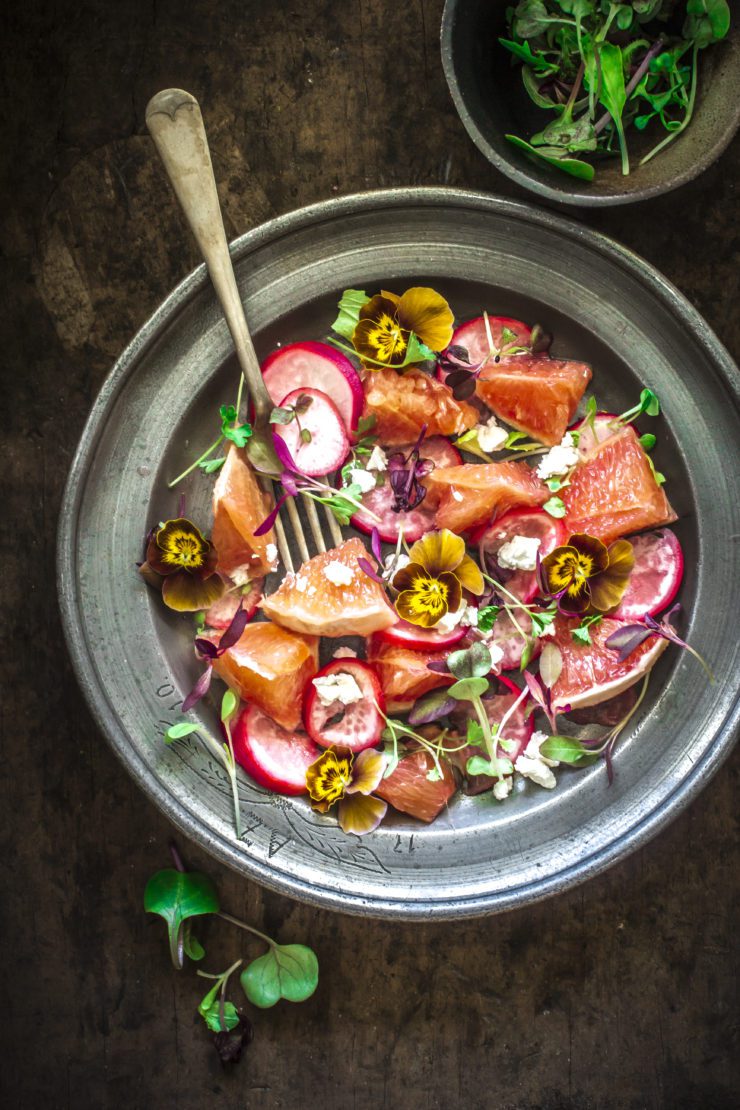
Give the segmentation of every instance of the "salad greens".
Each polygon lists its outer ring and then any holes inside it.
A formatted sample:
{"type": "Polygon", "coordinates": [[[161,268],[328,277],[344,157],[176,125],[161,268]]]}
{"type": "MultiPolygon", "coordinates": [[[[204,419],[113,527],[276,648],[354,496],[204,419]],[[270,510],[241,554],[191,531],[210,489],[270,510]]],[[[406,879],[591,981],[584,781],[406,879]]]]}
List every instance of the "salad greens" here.
{"type": "Polygon", "coordinates": [[[532,157],[582,180],[592,180],[596,171],[588,157],[620,153],[622,174],[630,173],[628,130],[644,131],[651,124],[666,133],[638,162],[643,166],[687,128],[692,118],[696,101],[699,52],[726,37],[731,23],[728,0],[634,0],[624,3],[607,0],[521,0],[507,10],[508,35],[498,40],[522,67],[522,81],[529,96],[539,108],[556,115],[528,140],[508,133],[507,139],[532,157]]]}

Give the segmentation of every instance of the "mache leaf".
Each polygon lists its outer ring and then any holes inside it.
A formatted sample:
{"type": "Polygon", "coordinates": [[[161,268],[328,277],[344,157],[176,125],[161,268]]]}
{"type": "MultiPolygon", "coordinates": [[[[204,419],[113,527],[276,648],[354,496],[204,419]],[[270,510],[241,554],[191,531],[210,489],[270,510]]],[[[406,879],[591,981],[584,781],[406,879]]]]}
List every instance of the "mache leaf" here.
{"type": "Polygon", "coordinates": [[[183,929],[185,921],[190,917],[219,912],[219,902],[215,887],[206,875],[194,872],[183,872],[173,869],[165,869],[152,876],[147,884],[144,895],[144,907],[147,912],[159,914],[167,923],[171,957],[174,966],[179,969],[183,966],[183,929]]]}
{"type": "Polygon", "coordinates": [[[268,1008],[274,1005],[282,998],[294,1002],[302,1001],[310,997],[317,988],[319,972],[317,956],[309,947],[298,944],[283,945],[273,944],[267,953],[250,963],[240,976],[240,982],[249,1001],[260,1008],[268,1008]]]}

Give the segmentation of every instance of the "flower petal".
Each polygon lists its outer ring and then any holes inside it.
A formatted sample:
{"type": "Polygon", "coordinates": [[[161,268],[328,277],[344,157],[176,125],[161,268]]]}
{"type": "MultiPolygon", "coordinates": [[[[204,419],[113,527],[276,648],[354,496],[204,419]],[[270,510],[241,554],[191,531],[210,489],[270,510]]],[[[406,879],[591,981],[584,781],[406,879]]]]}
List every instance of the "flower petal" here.
{"type": "Polygon", "coordinates": [[[197,527],[190,520],[180,517],[169,521],[156,531],[153,541],[147,548],[147,560],[158,573],[169,574],[183,570],[190,572],[204,571],[211,546],[197,527]]]}
{"type": "Polygon", "coordinates": [[[402,619],[418,626],[428,628],[434,626],[447,611],[447,605],[445,601],[441,608],[431,608],[423,604],[420,600],[418,592],[413,590],[404,590],[398,597],[395,602],[396,611],[402,619]]]}
{"type": "Polygon", "coordinates": [[[358,793],[368,795],[377,788],[381,781],[387,765],[387,759],[386,754],[369,748],[359,753],[354,762],[352,783],[346,789],[346,795],[358,793]]]}
{"type": "Polygon", "coordinates": [[[568,587],[574,578],[577,567],[578,553],[576,549],[567,545],[563,545],[556,548],[541,560],[541,571],[550,594],[559,594],[568,587]]]}
{"type": "Polygon", "coordinates": [[[568,541],[568,546],[575,548],[582,557],[581,564],[586,560],[592,568],[587,572],[589,577],[605,570],[609,563],[609,556],[606,546],[598,538],[582,533],[571,535],[568,541]]]}
{"type": "Polygon", "coordinates": [[[180,612],[192,612],[208,608],[223,595],[227,587],[225,581],[216,573],[205,579],[185,571],[179,571],[162,579],[162,597],[166,606],[180,612]]]}
{"type": "Polygon", "coordinates": [[[447,602],[446,609],[451,612],[455,612],[459,609],[462,599],[462,588],[456,572],[443,573],[438,576],[438,581],[444,585],[447,589],[447,602]]]}
{"type": "Polygon", "coordinates": [[[397,571],[392,580],[392,584],[393,588],[400,591],[414,589],[419,578],[427,579],[428,575],[424,567],[420,564],[416,562],[410,562],[404,567],[397,571]]]}
{"type": "Polygon", "coordinates": [[[409,557],[412,562],[420,563],[431,575],[437,575],[442,572],[455,570],[461,563],[465,556],[465,541],[447,528],[434,532],[429,532],[424,537],[413,544],[409,552],[409,557]]]}
{"type": "Polygon", "coordinates": [[[596,610],[604,613],[618,605],[626,589],[634,563],[633,547],[627,540],[618,540],[609,547],[609,565],[605,571],[591,579],[589,583],[592,607],[596,610]]]}
{"type": "Polygon", "coordinates": [[[436,352],[446,349],[452,338],[454,316],[446,300],[433,289],[426,287],[413,287],[403,294],[397,306],[397,317],[403,327],[415,333],[422,342],[436,352]]]}
{"type": "Polygon", "coordinates": [[[346,834],[364,835],[376,829],[387,812],[387,803],[377,798],[360,794],[343,798],[339,806],[338,815],[339,825],[346,834]]]}
{"type": "Polygon", "coordinates": [[[480,570],[477,564],[466,554],[460,564],[455,568],[454,573],[463,588],[468,590],[476,596],[483,594],[485,587],[484,581],[480,570]]]}

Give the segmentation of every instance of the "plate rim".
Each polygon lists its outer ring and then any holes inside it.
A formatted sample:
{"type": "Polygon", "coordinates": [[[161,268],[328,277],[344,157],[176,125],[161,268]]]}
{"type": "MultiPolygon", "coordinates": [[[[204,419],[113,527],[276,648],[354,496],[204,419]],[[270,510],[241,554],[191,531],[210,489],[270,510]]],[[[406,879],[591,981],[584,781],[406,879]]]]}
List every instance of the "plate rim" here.
{"type": "MultiPolygon", "coordinates": [[[[162,325],[172,326],[180,310],[210,282],[204,263],[185,276],[158,306],[126,346],[104,380],[85,423],[69,471],[60,508],[57,544],[57,588],[64,635],[75,675],[91,714],[110,746],[147,796],[182,832],[227,866],[279,893],[316,906],[355,915],[397,920],[451,920],[500,912],[540,900],[573,887],[617,863],[657,834],[702,791],[732,750],[740,722],[740,690],[711,746],[653,810],[643,815],[625,834],[569,866],[509,891],[463,896],[445,901],[425,899],[406,902],[374,895],[368,899],[342,893],[271,870],[267,863],[237,853],[227,840],[206,826],[170,794],[157,789],[158,777],[129,743],[105,691],[98,682],[95,663],[78,616],[75,543],[80,510],[87,489],[88,469],[103,431],[108,408],[136,368],[139,359],[159,335],[162,325]]],[[[477,191],[440,187],[409,187],[355,193],[315,203],[272,218],[233,240],[229,247],[235,262],[265,242],[271,242],[311,224],[370,210],[411,207],[475,209],[545,227],[576,239],[622,267],[682,318],[696,341],[707,350],[715,372],[740,414],[740,372],[722,342],[684,295],[648,261],[603,233],[528,203],[477,191]]]]}

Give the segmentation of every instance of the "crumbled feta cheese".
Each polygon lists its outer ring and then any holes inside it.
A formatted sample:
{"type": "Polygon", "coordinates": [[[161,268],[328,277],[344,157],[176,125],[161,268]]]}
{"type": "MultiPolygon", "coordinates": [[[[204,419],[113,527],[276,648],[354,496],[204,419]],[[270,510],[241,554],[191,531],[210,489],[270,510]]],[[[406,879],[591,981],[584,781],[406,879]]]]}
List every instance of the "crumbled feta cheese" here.
{"type": "Polygon", "coordinates": [[[268,543],[266,546],[265,555],[267,562],[273,567],[277,564],[278,553],[277,546],[273,543],[268,543]]]}
{"type": "Polygon", "coordinates": [[[502,648],[498,644],[492,643],[487,643],[487,646],[491,655],[492,669],[497,667],[503,659],[504,653],[502,648]]]}
{"type": "Polygon", "coordinates": [[[523,754],[519,756],[515,763],[515,768],[522,776],[531,780],[546,789],[553,789],[557,783],[551,768],[559,766],[559,761],[549,759],[541,754],[540,749],[542,745],[548,738],[547,734],[537,730],[531,737],[523,754]]]}
{"type": "Polygon", "coordinates": [[[540,750],[543,743],[549,738],[547,734],[538,730],[533,733],[525,749],[524,754],[529,757],[535,759],[539,759],[549,767],[556,767],[560,765],[559,761],[550,759],[542,755],[540,750]]]}
{"type": "Polygon", "coordinates": [[[361,491],[364,493],[371,491],[376,487],[376,481],[374,475],[363,469],[357,468],[349,471],[350,482],[360,487],[361,491]]]}
{"type": "Polygon", "coordinates": [[[573,435],[568,432],[563,437],[560,444],[552,447],[541,459],[536,469],[536,473],[543,481],[550,478],[563,476],[579,461],[579,455],[574,443],[573,435]]]}
{"type": "Polygon", "coordinates": [[[343,563],[337,560],[331,560],[323,569],[323,575],[333,586],[346,586],[352,583],[354,576],[354,571],[343,563]]]}
{"type": "Polygon", "coordinates": [[[495,782],[493,789],[494,796],[497,800],[502,801],[508,797],[512,790],[513,779],[511,775],[495,782]]]}
{"type": "Polygon", "coordinates": [[[478,607],[470,605],[465,607],[465,611],[461,623],[468,627],[477,627],[478,623],[478,607]]]}
{"type": "Polygon", "coordinates": [[[478,444],[483,452],[490,453],[500,450],[505,443],[509,435],[508,431],[497,423],[495,416],[491,416],[486,423],[478,424],[475,429],[478,444]]]}
{"type": "Polygon", "coordinates": [[[300,575],[296,576],[293,584],[295,589],[302,593],[306,592],[308,585],[308,580],[300,575]]]}
{"type": "Polygon", "coordinates": [[[309,597],[315,595],[317,591],[317,590],[316,586],[312,585],[307,589],[307,594],[309,597]]]}
{"type": "Polygon", "coordinates": [[[330,706],[338,702],[344,705],[350,705],[362,699],[362,692],[354,677],[349,673],[339,672],[313,679],[313,685],[316,690],[320,700],[324,706],[330,706]]]}
{"type": "Polygon", "coordinates": [[[352,648],[345,646],[339,646],[333,653],[333,659],[352,658],[357,658],[357,652],[352,648]]]}
{"type": "Polygon", "coordinates": [[[463,495],[457,490],[453,488],[451,492],[452,499],[458,502],[463,502],[463,495]]]}
{"type": "Polygon", "coordinates": [[[366,463],[366,470],[373,471],[382,472],[387,470],[387,457],[385,452],[380,447],[375,445],[366,463]]]}
{"type": "Polygon", "coordinates": [[[394,552],[385,557],[384,562],[384,569],[389,572],[392,566],[395,573],[409,564],[410,560],[409,556],[404,553],[400,553],[397,558],[394,552]]]}
{"type": "Polygon", "coordinates": [[[541,542],[540,538],[515,535],[498,549],[495,558],[502,568],[514,570],[531,571],[536,568],[537,553],[541,542]]]}
{"type": "Polygon", "coordinates": [[[462,621],[467,607],[461,604],[456,611],[447,611],[433,627],[433,630],[443,633],[447,633],[453,631],[462,621]]]}

